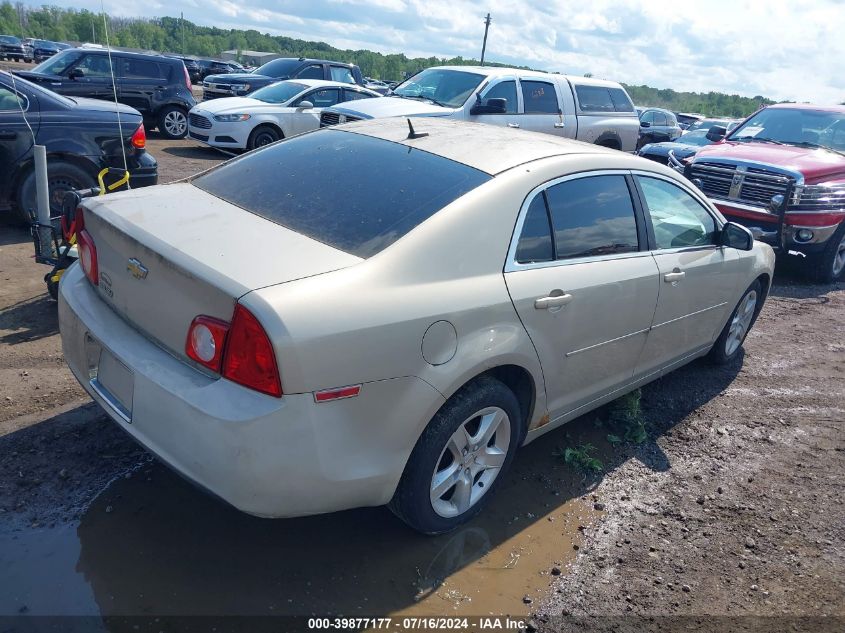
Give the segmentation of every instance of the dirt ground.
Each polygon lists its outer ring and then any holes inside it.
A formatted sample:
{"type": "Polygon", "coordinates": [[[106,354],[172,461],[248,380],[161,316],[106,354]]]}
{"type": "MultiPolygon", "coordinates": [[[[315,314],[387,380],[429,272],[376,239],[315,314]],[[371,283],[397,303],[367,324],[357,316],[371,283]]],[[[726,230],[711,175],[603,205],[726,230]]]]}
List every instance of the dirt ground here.
{"type": "MultiPolygon", "coordinates": [[[[717,369],[700,360],[642,389],[641,405],[649,436],[642,444],[611,445],[591,414],[533,443],[518,456],[507,484],[482,517],[459,533],[432,541],[406,531],[385,509],[366,509],[337,516],[270,522],[242,516],[190,487],[148,457],[92,404],[63,364],[55,307],[46,294],[42,278],[47,269],[34,263],[28,232],[0,221],[0,615],[36,611],[53,578],[83,569],[92,613],[184,613],[202,613],[220,603],[250,612],[279,613],[285,604],[295,613],[404,613],[484,615],[502,610],[532,617],[528,629],[661,630],[845,630],[845,284],[812,286],[791,266],[781,266],[765,308],[747,340],[741,363],[717,369]],[[53,534],[68,535],[83,548],[77,559],[42,570],[26,558],[27,547],[38,548],[53,534]],[[559,446],[577,446],[592,442],[603,465],[602,473],[585,476],[551,455],[559,446]],[[221,579],[199,562],[220,555],[219,542],[226,542],[222,569],[238,570],[232,580],[221,579]],[[132,535],[131,545],[116,546],[108,534],[132,535]],[[24,591],[26,573],[36,589],[24,591]],[[242,569],[242,559],[260,561],[242,569]]],[[[166,142],[152,133],[147,146],[159,161],[161,182],[173,181],[214,165],[225,156],[190,142],[166,142]]]]}

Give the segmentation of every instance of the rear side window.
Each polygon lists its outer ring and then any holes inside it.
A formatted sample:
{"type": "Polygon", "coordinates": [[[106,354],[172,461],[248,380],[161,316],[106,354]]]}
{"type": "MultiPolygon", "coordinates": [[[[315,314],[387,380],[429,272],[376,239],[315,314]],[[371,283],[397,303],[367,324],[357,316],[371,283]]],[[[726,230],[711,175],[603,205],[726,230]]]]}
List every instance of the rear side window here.
{"type": "Polygon", "coordinates": [[[345,89],[343,92],[343,101],[351,101],[372,98],[373,95],[363,92],[355,90],[349,90],[345,89]]]}
{"type": "Polygon", "coordinates": [[[632,252],[639,251],[639,244],[634,209],[629,191],[623,175],[604,175],[580,178],[560,183],[546,189],[553,229],[557,259],[563,259],[632,252]]]}
{"type": "Polygon", "coordinates": [[[278,224],[353,255],[368,258],[386,248],[447,205],[491,179],[490,175],[460,163],[401,144],[338,130],[325,130],[294,137],[231,161],[193,181],[194,185],[215,196],[278,224]]]}
{"type": "Polygon", "coordinates": [[[327,89],[316,90],[306,94],[300,101],[306,100],[311,102],[315,108],[323,108],[332,106],[338,103],[340,99],[340,90],[335,88],[329,88],[327,89]]]}
{"type": "Polygon", "coordinates": [[[557,114],[560,110],[554,85],[546,82],[521,80],[521,84],[523,96],[525,114],[550,113],[557,114]]]}
{"type": "Polygon", "coordinates": [[[526,214],[516,251],[516,260],[521,264],[552,261],[554,257],[554,253],[548,213],[543,193],[539,193],[532,201],[526,214]]]}
{"type": "Polygon", "coordinates": [[[615,109],[610,93],[607,88],[599,86],[576,86],[575,88],[581,110],[589,112],[613,112],[615,109]]]}
{"type": "Polygon", "coordinates": [[[121,58],[119,63],[122,68],[122,73],[124,78],[151,79],[167,79],[166,65],[152,61],[140,59],[125,58],[121,58]]]}
{"type": "Polygon", "coordinates": [[[622,88],[609,88],[609,92],[614,105],[615,112],[635,112],[634,106],[627,94],[622,88]]]}

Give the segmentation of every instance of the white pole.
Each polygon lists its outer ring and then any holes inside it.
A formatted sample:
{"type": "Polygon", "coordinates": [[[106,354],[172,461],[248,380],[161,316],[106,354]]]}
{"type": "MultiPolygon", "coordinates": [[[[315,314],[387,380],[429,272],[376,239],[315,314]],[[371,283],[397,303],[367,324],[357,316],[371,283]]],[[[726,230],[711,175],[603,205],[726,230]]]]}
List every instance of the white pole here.
{"type": "MultiPolygon", "coordinates": [[[[37,193],[37,220],[38,224],[46,226],[51,224],[50,213],[46,149],[45,145],[33,145],[37,193]]],[[[52,247],[51,234],[49,230],[39,229],[39,235],[42,254],[46,255],[51,253],[52,247]]]]}

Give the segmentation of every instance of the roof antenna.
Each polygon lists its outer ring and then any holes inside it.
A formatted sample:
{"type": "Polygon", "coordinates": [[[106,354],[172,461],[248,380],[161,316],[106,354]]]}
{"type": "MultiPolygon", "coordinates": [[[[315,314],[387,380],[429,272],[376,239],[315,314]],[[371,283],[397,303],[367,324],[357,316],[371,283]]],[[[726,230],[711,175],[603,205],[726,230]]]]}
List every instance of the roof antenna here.
{"type": "Polygon", "coordinates": [[[407,121],[409,129],[409,136],[405,139],[416,139],[428,136],[430,135],[427,133],[416,133],[410,119],[408,117],[407,121]]]}

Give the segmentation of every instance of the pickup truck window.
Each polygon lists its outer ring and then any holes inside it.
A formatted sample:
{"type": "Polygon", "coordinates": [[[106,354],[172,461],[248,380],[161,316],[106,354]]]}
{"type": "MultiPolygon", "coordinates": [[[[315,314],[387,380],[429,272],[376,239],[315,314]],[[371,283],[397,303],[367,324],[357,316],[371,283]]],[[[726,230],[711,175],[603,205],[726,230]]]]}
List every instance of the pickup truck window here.
{"type": "Polygon", "coordinates": [[[607,88],[600,86],[587,86],[577,85],[575,88],[581,110],[587,112],[611,112],[615,111],[615,107],[609,91],[607,88]]]}
{"type": "Polygon", "coordinates": [[[324,79],[324,74],[323,70],[322,65],[311,65],[304,68],[296,74],[296,77],[300,79],[324,79]]]}
{"type": "Polygon", "coordinates": [[[521,85],[522,89],[525,114],[541,114],[550,113],[557,114],[560,110],[554,85],[546,82],[536,81],[522,80],[521,85]]]}
{"type": "Polygon", "coordinates": [[[609,88],[609,92],[616,112],[635,112],[635,109],[626,92],[620,88],[609,88]]]}
{"type": "Polygon", "coordinates": [[[355,84],[355,81],[352,72],[349,68],[338,66],[330,66],[331,80],[334,81],[344,83],[355,84]]]}
{"type": "Polygon", "coordinates": [[[482,99],[485,101],[492,98],[504,98],[506,101],[507,114],[517,114],[518,104],[516,82],[512,80],[503,81],[493,86],[482,95],[482,99]]]}
{"type": "Polygon", "coordinates": [[[564,259],[631,252],[639,251],[638,235],[633,205],[625,179],[620,175],[592,176],[566,181],[550,187],[546,191],[554,233],[557,259],[564,259]]]}

